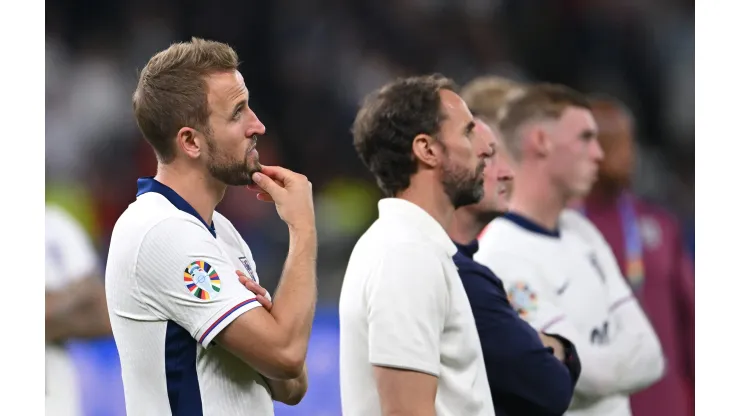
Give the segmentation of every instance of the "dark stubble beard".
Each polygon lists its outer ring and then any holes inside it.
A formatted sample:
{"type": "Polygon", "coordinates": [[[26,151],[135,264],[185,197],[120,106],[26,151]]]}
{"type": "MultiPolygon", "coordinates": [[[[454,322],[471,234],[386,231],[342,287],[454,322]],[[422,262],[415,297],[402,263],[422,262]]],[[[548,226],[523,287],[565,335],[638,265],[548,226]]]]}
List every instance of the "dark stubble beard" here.
{"type": "MultiPolygon", "coordinates": [[[[245,153],[241,159],[234,155],[221,151],[214,139],[208,134],[206,141],[209,151],[209,158],[207,166],[209,173],[216,179],[230,186],[243,186],[253,184],[252,175],[256,172],[261,171],[261,165],[258,159],[251,161],[245,153]]],[[[257,140],[256,136],[253,140],[257,140]]]]}
{"type": "Polygon", "coordinates": [[[485,168],[485,163],[482,159],[475,170],[471,171],[459,166],[455,166],[450,163],[449,159],[442,165],[443,175],[443,189],[453,205],[455,209],[460,207],[478,203],[484,195],[484,184],[483,171],[485,168]]]}

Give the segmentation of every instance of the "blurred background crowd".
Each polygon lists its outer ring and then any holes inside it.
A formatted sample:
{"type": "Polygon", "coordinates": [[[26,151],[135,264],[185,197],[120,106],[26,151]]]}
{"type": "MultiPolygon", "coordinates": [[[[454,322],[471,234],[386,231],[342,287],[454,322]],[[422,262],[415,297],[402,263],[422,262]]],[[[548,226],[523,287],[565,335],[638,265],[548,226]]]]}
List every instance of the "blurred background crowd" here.
{"type": "MultiPolygon", "coordinates": [[[[330,395],[315,412],[292,414],[338,415],[338,381],[336,377],[336,306],[345,266],[354,242],[375,217],[380,192],[353,150],[349,127],[363,96],[394,77],[438,71],[462,84],[482,74],[498,74],[518,80],[563,83],[585,92],[607,93],[624,101],[636,115],[639,152],[634,191],[670,209],[683,226],[686,249],[693,254],[694,182],[694,1],[680,0],[397,0],[389,2],[365,0],[181,0],[61,0],[46,2],[46,200],[63,206],[82,223],[99,249],[101,265],[105,264],[107,245],[115,220],[135,198],[136,177],[154,175],[157,161],[138,131],[131,110],[131,96],[140,70],[152,54],[177,41],[197,36],[229,43],[239,54],[253,109],[268,128],[258,147],[264,164],[279,164],[307,175],[314,185],[319,235],[319,313],[309,367],[327,382],[312,385],[307,401],[324,392],[330,395]]],[[[257,202],[250,191],[231,188],[218,209],[234,223],[252,249],[264,287],[274,291],[286,251],[288,233],[271,204],[257,202]]],[[[115,361],[114,350],[90,343],[72,345],[90,387],[120,383],[119,376],[100,369],[115,361]]],[[[87,390],[88,414],[113,414],[123,396],[109,392],[104,404],[99,396],[87,390]]]]}

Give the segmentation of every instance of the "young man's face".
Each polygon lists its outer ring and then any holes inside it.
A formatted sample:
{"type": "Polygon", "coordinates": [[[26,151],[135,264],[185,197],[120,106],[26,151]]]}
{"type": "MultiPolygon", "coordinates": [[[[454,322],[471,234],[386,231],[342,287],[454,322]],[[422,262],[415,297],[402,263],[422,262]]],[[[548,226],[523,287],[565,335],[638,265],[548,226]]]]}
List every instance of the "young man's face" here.
{"type": "Polygon", "coordinates": [[[208,170],[214,178],[226,184],[235,186],[252,184],[251,175],[260,170],[259,155],[256,149],[257,137],[265,133],[265,127],[248,105],[249,95],[242,76],[238,71],[214,74],[208,77],[208,101],[211,112],[209,120],[211,131],[206,137],[208,152],[206,162],[208,170]]]}

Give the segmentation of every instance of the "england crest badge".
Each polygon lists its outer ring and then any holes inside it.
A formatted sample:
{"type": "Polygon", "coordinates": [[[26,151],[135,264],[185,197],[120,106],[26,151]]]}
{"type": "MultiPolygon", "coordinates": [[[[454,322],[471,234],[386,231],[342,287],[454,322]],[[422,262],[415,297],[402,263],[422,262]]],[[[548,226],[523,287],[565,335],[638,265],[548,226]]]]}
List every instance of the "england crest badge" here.
{"type": "Polygon", "coordinates": [[[245,257],[239,257],[240,262],[242,263],[246,270],[249,276],[253,281],[257,282],[257,279],[256,274],[250,264],[248,259],[245,257]]]}

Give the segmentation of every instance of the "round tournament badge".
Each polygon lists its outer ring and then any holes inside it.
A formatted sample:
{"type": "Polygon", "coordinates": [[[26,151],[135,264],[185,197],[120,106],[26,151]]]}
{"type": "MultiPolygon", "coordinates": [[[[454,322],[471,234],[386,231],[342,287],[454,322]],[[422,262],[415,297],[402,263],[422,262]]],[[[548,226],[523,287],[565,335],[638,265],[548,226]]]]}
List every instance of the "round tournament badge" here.
{"type": "Polygon", "coordinates": [[[537,295],[532,291],[526,283],[519,281],[509,287],[508,294],[509,302],[519,315],[524,319],[530,319],[537,309],[538,305],[537,295]]]}
{"type": "Polygon", "coordinates": [[[211,265],[204,261],[199,260],[192,263],[185,268],[184,275],[184,281],[187,288],[194,296],[202,300],[209,300],[213,298],[220,292],[221,286],[220,278],[215,269],[211,265]]]}

